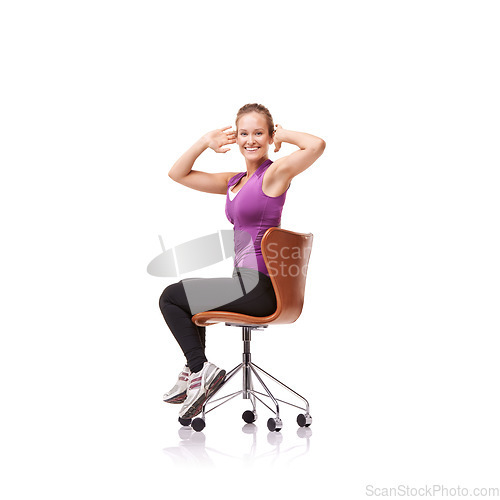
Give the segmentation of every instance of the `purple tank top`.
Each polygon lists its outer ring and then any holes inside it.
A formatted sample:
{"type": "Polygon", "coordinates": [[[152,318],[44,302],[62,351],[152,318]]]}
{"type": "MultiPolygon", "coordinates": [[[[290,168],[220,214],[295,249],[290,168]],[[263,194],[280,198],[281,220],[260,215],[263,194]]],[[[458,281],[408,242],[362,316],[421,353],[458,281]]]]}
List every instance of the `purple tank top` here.
{"type": "Polygon", "coordinates": [[[269,276],[261,251],[261,240],[268,227],[280,227],[282,211],[288,189],[278,197],[267,196],[262,189],[262,182],[265,171],[273,162],[269,160],[265,160],[237,193],[231,193],[234,199],[230,198],[229,191],[247,172],[241,172],[232,177],[228,183],[225,212],[228,219],[234,226],[234,248],[235,254],[234,267],[243,267],[257,270],[269,276]]]}

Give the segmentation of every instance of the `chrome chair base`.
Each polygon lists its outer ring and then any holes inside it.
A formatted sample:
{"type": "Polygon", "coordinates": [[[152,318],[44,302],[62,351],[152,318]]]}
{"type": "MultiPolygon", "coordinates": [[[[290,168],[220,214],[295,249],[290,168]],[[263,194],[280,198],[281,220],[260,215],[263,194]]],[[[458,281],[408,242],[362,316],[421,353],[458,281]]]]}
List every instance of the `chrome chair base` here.
{"type": "Polygon", "coordinates": [[[252,362],[250,349],[251,335],[251,330],[261,330],[268,325],[245,325],[230,323],[226,323],[227,326],[235,326],[242,327],[243,335],[243,359],[241,363],[227,373],[224,383],[205,401],[200,417],[194,419],[191,423],[193,429],[200,432],[205,426],[205,420],[206,414],[240,395],[245,399],[249,399],[253,409],[245,411],[242,416],[243,420],[247,423],[253,423],[257,418],[257,401],[274,413],[274,417],[267,420],[267,426],[270,431],[280,431],[283,425],[280,415],[279,403],[283,403],[299,409],[305,412],[298,415],[297,422],[300,427],[309,427],[313,421],[310,414],[308,401],[302,396],[279,380],[252,362]],[[276,398],[265,383],[263,377],[268,378],[291,393],[303,403],[303,407],[284,400],[276,398]],[[243,377],[243,384],[241,390],[214,399],[224,386],[241,370],[243,377]],[[254,386],[254,379],[260,386],[262,390],[257,390],[254,386]],[[273,404],[273,408],[266,403],[273,404]],[[263,400],[267,398],[267,403],[263,400]]]}

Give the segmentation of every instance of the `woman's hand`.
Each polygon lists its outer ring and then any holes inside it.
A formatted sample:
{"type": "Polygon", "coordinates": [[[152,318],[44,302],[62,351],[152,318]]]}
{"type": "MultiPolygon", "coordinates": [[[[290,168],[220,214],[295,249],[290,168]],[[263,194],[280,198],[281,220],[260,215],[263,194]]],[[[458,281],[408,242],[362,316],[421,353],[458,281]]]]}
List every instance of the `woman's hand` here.
{"type": "Polygon", "coordinates": [[[204,135],[203,137],[206,142],[208,147],[212,149],[218,153],[225,153],[231,150],[229,148],[223,148],[223,146],[236,143],[236,132],[232,130],[228,131],[227,130],[232,128],[229,126],[214,130],[204,135]]]}
{"type": "Polygon", "coordinates": [[[281,148],[281,145],[283,141],[283,136],[282,138],[283,133],[283,129],[280,124],[275,124],[275,129],[273,135],[273,141],[275,145],[275,149],[274,152],[278,152],[281,148]]]}

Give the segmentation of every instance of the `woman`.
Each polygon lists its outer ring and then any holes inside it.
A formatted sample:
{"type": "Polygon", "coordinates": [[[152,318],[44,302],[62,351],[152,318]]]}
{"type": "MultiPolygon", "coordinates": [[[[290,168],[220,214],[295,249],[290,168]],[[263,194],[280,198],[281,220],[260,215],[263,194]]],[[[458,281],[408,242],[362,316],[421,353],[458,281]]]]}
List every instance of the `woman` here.
{"type": "Polygon", "coordinates": [[[231,278],[205,278],[185,279],[166,288],[160,298],[160,308],[165,320],[185,355],[187,363],[179,376],[177,383],[164,397],[164,401],[171,403],[183,403],[180,412],[181,419],[190,419],[200,413],[204,402],[224,381],[225,372],[209,362],[205,356],[205,327],[198,327],[192,321],[192,315],[205,310],[223,310],[257,316],[268,316],[276,310],[276,299],[269,274],[263,259],[260,246],[262,237],[268,228],[280,226],[282,209],[291,180],[310,166],[320,157],[325,148],[325,141],[310,134],[285,130],[279,125],[274,126],[272,117],[267,107],[254,103],[243,106],[237,113],[235,132],[229,126],[209,132],[202,137],[176,161],[168,173],[171,178],[182,185],[204,192],[226,195],[226,215],[234,227],[234,245],[235,253],[233,274],[231,278]],[[236,143],[245,160],[247,171],[212,173],[192,170],[195,161],[208,147],[219,153],[226,153],[231,149],[226,146],[236,143]],[[283,142],[297,145],[300,150],[273,162],[268,157],[269,146],[274,143],[274,152],[278,152],[283,142]]]}

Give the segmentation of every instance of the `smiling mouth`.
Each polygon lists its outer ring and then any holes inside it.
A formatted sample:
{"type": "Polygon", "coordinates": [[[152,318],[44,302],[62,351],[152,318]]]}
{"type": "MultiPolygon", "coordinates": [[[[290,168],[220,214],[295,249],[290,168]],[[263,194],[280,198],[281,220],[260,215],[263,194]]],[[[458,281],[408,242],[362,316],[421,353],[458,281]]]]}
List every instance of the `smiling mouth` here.
{"type": "Polygon", "coordinates": [[[259,149],[258,147],[250,148],[246,147],[245,149],[250,152],[253,152],[258,150],[259,149]]]}

